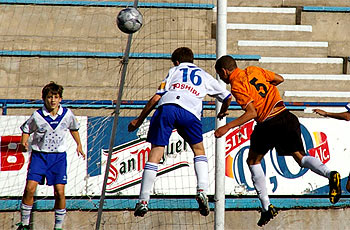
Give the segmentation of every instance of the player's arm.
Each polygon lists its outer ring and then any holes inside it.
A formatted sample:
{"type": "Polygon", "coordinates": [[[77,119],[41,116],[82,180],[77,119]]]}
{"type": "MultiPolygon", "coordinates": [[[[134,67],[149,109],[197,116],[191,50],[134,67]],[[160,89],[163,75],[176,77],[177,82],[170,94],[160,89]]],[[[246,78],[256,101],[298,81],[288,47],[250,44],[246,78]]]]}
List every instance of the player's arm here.
{"type": "Polygon", "coordinates": [[[278,85],[282,83],[283,81],[284,83],[284,78],[280,75],[275,73],[274,76],[273,80],[269,82],[271,83],[270,84],[277,86],[278,85]]]}
{"type": "Polygon", "coordinates": [[[241,116],[236,119],[217,129],[214,134],[217,138],[221,137],[227,133],[230,129],[242,125],[250,120],[255,118],[257,117],[257,113],[253,103],[249,103],[245,109],[244,109],[245,111],[241,116]]]}
{"type": "Polygon", "coordinates": [[[228,112],[227,112],[232,99],[232,95],[231,95],[225,99],[222,104],[219,112],[217,116],[217,118],[221,119],[229,114],[228,112]]]}
{"type": "Polygon", "coordinates": [[[321,109],[314,109],[313,112],[315,112],[315,113],[325,117],[329,117],[337,119],[342,120],[350,121],[350,112],[345,112],[337,113],[327,112],[321,109]]]}
{"type": "Polygon", "coordinates": [[[155,94],[148,102],[144,108],[143,109],[140,115],[135,119],[130,122],[128,126],[128,131],[131,132],[136,130],[143,122],[150,113],[155,107],[158,103],[162,96],[158,94],[155,94]]]}
{"type": "Polygon", "coordinates": [[[73,138],[77,145],[76,151],[77,151],[78,156],[81,155],[85,160],[85,154],[82,148],[82,146],[80,136],[78,130],[70,130],[70,132],[73,138]]]}
{"type": "Polygon", "coordinates": [[[21,138],[20,144],[21,146],[22,152],[27,152],[28,150],[28,140],[30,136],[30,134],[26,133],[23,132],[21,138]]]}

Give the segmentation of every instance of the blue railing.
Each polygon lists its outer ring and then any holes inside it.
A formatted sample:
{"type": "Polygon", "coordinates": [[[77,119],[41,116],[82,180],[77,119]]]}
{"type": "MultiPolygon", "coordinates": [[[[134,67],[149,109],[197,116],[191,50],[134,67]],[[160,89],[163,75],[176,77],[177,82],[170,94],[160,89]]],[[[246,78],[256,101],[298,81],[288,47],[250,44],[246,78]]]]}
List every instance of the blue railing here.
{"type": "MultiPolygon", "coordinates": [[[[62,100],[61,104],[69,108],[94,109],[114,109],[116,106],[116,102],[113,100],[62,100]]],[[[2,108],[2,115],[6,115],[9,108],[17,109],[24,108],[39,108],[43,106],[43,100],[17,99],[0,99],[0,108],[2,108]]],[[[348,102],[285,102],[288,109],[293,110],[303,110],[309,107],[344,107],[348,102]]],[[[123,109],[142,109],[146,105],[147,101],[139,100],[122,100],[120,108],[123,109]]],[[[203,101],[203,109],[207,110],[211,110],[215,109],[215,101],[203,101]]],[[[241,108],[236,102],[232,102],[229,108],[231,110],[240,110],[241,108]]]]}
{"type": "MultiPolygon", "coordinates": [[[[125,54],[121,52],[90,52],[78,51],[74,52],[58,51],[39,51],[17,50],[0,50],[0,56],[14,56],[29,57],[33,56],[40,57],[55,57],[90,58],[122,58],[125,54]]],[[[130,53],[128,58],[139,59],[170,59],[172,54],[168,53],[130,53]]],[[[258,60],[262,57],[259,55],[231,55],[234,59],[239,60],[258,60]]],[[[213,60],[217,59],[215,54],[195,54],[194,57],[196,59],[213,60]]]]}
{"type": "Polygon", "coordinates": [[[350,12],[350,7],[340,7],[322,6],[305,6],[301,9],[303,9],[303,11],[312,12],[333,12],[346,13],[350,12]]]}
{"type": "MultiPolygon", "coordinates": [[[[32,5],[44,5],[67,6],[80,6],[103,7],[128,7],[133,6],[134,2],[132,1],[129,2],[125,1],[68,1],[46,0],[0,0],[0,4],[9,4],[32,5]]],[[[139,2],[137,7],[144,8],[172,8],[195,9],[207,9],[211,10],[215,7],[214,4],[207,4],[185,3],[181,3],[151,2],[139,2]]]]}

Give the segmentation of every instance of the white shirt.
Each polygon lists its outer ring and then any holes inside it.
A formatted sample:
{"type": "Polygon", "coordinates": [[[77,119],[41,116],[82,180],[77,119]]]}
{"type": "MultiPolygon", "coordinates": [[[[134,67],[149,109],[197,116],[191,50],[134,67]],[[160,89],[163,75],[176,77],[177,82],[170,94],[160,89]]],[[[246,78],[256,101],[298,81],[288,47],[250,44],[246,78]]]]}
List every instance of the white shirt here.
{"type": "Polygon", "coordinates": [[[346,108],[349,113],[350,111],[350,103],[349,103],[344,107],[346,108]]]}
{"type": "Polygon", "coordinates": [[[218,81],[202,69],[191,63],[179,63],[181,64],[170,69],[166,78],[162,82],[156,94],[163,95],[158,104],[158,105],[169,104],[176,104],[192,113],[200,120],[202,111],[202,102],[205,96],[208,95],[216,98],[221,102],[230,96],[230,92],[220,85],[218,81]]]}
{"type": "Polygon", "coordinates": [[[58,113],[54,116],[51,115],[44,106],[40,109],[36,110],[26,122],[20,127],[23,133],[32,134],[32,139],[31,146],[32,150],[49,153],[64,152],[68,149],[66,142],[67,131],[70,130],[74,131],[79,129],[80,125],[73,113],[70,109],[60,106],[58,113]]]}

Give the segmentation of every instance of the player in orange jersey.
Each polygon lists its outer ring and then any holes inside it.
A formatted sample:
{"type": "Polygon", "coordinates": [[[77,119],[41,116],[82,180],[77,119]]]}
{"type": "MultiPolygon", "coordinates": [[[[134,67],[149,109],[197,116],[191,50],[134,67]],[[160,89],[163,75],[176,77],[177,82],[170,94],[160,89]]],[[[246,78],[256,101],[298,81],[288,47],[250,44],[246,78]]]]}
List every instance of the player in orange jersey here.
{"type": "MultiPolygon", "coordinates": [[[[313,112],[315,112],[315,113],[325,117],[336,118],[334,119],[350,121],[350,103],[349,103],[345,106],[346,110],[347,111],[335,113],[336,112],[327,112],[321,109],[314,109],[313,112]]],[[[350,192],[350,174],[349,174],[346,186],[347,191],[350,192]]]]}
{"type": "Polygon", "coordinates": [[[330,189],[329,196],[331,203],[335,203],[339,200],[341,193],[340,180],[340,176],[338,172],[332,171],[318,159],[312,156],[306,155],[301,137],[300,123],[297,117],[287,110],[276,86],[284,81],[283,77],[270,71],[254,66],[250,66],[243,70],[238,68],[234,59],[230,56],[226,55],[218,59],[215,65],[216,72],[224,82],[231,85],[231,92],[237,102],[245,112],[236,119],[217,129],[215,132],[215,137],[221,137],[231,129],[241,125],[254,118],[257,123],[251,135],[250,147],[248,155],[247,162],[252,176],[252,180],[259,199],[262,205],[261,217],[257,224],[262,227],[278,214],[277,210],[270,202],[267,191],[264,172],[261,165],[261,161],[266,153],[274,147],[279,155],[291,155],[301,167],[308,168],[320,175],[329,179],[330,189]]]}

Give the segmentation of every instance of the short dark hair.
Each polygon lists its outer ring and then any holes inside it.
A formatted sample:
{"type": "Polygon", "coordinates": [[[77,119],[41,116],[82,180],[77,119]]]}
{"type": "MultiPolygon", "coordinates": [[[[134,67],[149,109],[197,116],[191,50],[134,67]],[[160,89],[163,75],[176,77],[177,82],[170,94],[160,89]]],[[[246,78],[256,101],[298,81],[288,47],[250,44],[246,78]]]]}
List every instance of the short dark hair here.
{"type": "Polygon", "coordinates": [[[42,99],[45,100],[45,99],[49,93],[56,94],[58,94],[62,99],[63,91],[63,86],[59,85],[52,81],[51,82],[43,87],[42,92],[42,99]]]}
{"type": "Polygon", "coordinates": [[[174,64],[177,60],[179,63],[188,62],[193,63],[194,57],[194,55],[191,49],[187,47],[179,47],[181,48],[177,48],[172,54],[171,59],[174,64]]]}
{"type": "Polygon", "coordinates": [[[226,55],[221,57],[216,61],[215,68],[217,70],[225,69],[231,71],[237,68],[237,66],[236,62],[233,57],[229,56],[230,55],[226,55]]]}

